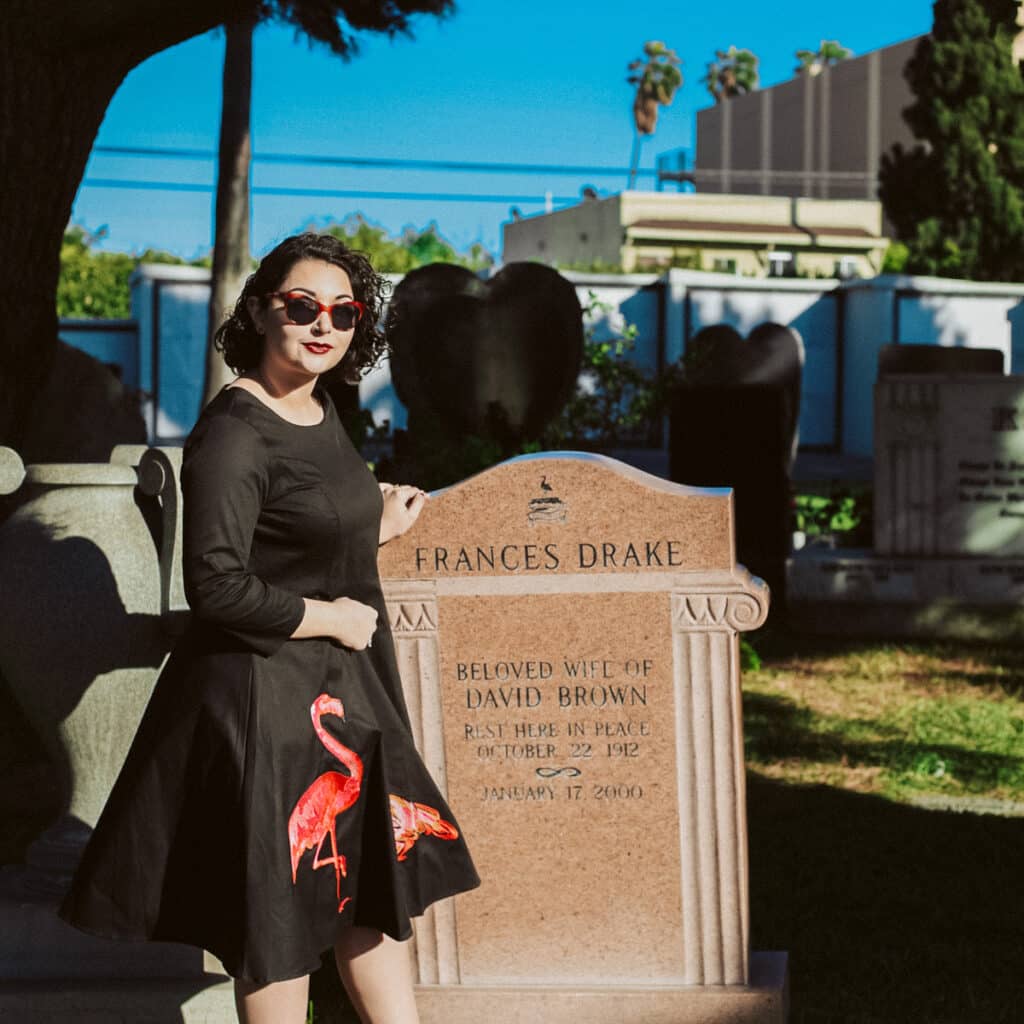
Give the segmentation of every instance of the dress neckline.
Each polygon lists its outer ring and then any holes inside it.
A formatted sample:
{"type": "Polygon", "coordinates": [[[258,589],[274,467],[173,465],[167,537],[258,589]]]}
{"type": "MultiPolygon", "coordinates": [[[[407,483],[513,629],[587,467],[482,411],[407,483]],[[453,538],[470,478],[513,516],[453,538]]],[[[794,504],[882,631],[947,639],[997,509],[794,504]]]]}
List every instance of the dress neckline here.
{"type": "Polygon", "coordinates": [[[246,388],[239,386],[225,385],[221,393],[231,393],[240,392],[246,395],[254,402],[276,419],[289,426],[299,429],[315,429],[324,425],[329,418],[330,401],[325,391],[321,385],[317,384],[313,392],[322,409],[323,413],[321,420],[316,423],[308,424],[303,424],[292,421],[283,416],[255,394],[246,388]]]}

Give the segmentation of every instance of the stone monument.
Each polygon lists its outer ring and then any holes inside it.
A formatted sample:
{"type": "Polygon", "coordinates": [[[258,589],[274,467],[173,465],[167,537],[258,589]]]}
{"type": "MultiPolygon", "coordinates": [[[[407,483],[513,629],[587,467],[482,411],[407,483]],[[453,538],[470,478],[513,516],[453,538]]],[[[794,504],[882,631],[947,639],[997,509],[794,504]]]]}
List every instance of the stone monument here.
{"type": "Polygon", "coordinates": [[[545,454],[514,459],[433,496],[413,531],[383,548],[380,563],[401,672],[419,749],[452,803],[484,878],[481,889],[434,906],[416,925],[414,956],[424,1024],[519,1021],[576,1022],[784,1021],[786,1012],[786,954],[749,954],[747,855],[738,633],[761,625],[767,612],[767,589],[734,561],[732,492],[677,486],[600,456],[545,454]]]}
{"type": "Polygon", "coordinates": [[[55,912],[123,761],[161,665],[186,612],[180,565],[180,507],[177,478],[181,450],[118,446],[107,463],[37,464],[25,467],[15,451],[0,447],[0,494],[18,493],[22,502],[0,528],[0,676],[48,752],[64,793],[64,813],[29,846],[25,864],[0,868],[0,1019],[36,1024],[76,1020],[152,1022],[171,1019],[197,1024],[226,1024],[234,1019],[232,988],[215,961],[196,948],[165,943],[125,943],[91,937],[63,923],[55,912]]]}
{"type": "Polygon", "coordinates": [[[673,395],[670,410],[670,476],[673,480],[705,486],[727,486],[735,489],[737,557],[770,585],[775,605],[781,609],[785,587],[785,563],[790,549],[790,474],[798,443],[798,427],[804,348],[801,337],[793,328],[773,323],[761,323],[745,340],[731,327],[722,323],[702,329],[689,343],[684,361],[684,384],[673,395]]]}
{"type": "Polygon", "coordinates": [[[979,356],[975,373],[884,373],[875,387],[874,550],[805,550],[790,561],[789,583],[800,595],[797,612],[803,623],[836,631],[867,631],[888,634],[1018,638],[1024,623],[1024,377],[998,374],[979,356]]]}

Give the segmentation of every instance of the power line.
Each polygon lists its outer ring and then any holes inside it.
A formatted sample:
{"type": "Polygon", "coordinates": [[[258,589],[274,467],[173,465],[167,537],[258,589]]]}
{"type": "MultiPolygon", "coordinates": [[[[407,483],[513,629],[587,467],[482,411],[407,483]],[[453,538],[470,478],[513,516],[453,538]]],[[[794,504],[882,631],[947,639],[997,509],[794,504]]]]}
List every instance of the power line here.
{"type": "MultiPolygon", "coordinates": [[[[629,175],[629,168],[604,166],[427,160],[342,156],[323,156],[282,153],[254,153],[252,159],[254,163],[290,164],[406,170],[447,171],[452,172],[550,174],[599,177],[629,175]]],[[[93,147],[93,153],[108,155],[150,157],[171,159],[214,160],[218,154],[211,150],[162,147],[135,147],[98,145],[93,147]]],[[[656,176],[655,169],[638,169],[636,173],[645,176],[656,176]]]]}
{"type": "MultiPolygon", "coordinates": [[[[575,203],[579,197],[480,194],[472,193],[446,193],[323,189],[271,186],[253,186],[251,192],[255,195],[270,195],[327,198],[376,199],[387,200],[427,200],[432,201],[540,204],[549,202],[563,204],[575,203]]],[[[86,187],[198,193],[213,193],[213,184],[199,183],[99,178],[88,177],[81,182],[86,187]]]]}

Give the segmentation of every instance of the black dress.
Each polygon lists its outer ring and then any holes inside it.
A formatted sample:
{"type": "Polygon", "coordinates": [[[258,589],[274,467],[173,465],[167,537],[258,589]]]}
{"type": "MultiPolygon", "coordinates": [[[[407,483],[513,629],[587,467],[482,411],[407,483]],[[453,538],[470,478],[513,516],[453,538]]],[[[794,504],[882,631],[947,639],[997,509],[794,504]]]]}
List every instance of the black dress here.
{"type": "Polygon", "coordinates": [[[233,976],[261,983],[296,977],[314,970],[343,927],[372,926],[400,940],[411,935],[410,919],[440,898],[475,887],[479,881],[458,826],[414,748],[376,565],[382,499],[377,484],[345,434],[327,394],[317,390],[326,412],[320,425],[292,425],[241,387],[222,391],[202,414],[183,451],[184,571],[192,623],[173,651],[158,680],[126,760],[59,913],[66,921],[97,935],[185,942],[213,951],[233,976]],[[303,614],[302,596],[330,600],[343,595],[376,607],[380,621],[370,649],[356,652],[326,639],[289,640],[303,614]]]}

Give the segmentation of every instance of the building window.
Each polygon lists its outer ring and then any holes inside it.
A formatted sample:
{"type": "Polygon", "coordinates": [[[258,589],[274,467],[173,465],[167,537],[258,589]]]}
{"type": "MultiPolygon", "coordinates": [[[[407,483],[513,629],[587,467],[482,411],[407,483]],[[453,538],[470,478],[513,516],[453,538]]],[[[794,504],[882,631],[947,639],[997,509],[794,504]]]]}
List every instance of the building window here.
{"type": "Polygon", "coordinates": [[[792,252],[776,251],[768,254],[768,277],[796,277],[796,263],[792,252]]]}
{"type": "Polygon", "coordinates": [[[712,270],[715,272],[733,274],[737,274],[737,263],[736,259],[719,257],[715,257],[713,260],[712,270]]]}

